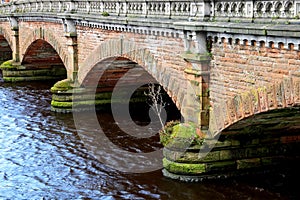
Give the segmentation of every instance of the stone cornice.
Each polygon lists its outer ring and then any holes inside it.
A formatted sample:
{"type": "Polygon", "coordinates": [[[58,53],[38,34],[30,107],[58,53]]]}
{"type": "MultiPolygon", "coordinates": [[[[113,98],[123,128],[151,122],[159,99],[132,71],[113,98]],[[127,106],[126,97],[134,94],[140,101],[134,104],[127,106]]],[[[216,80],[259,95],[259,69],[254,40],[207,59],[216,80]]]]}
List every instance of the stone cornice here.
{"type": "Polygon", "coordinates": [[[241,23],[219,22],[174,22],[172,26],[176,29],[190,31],[201,31],[210,32],[240,34],[250,35],[267,36],[290,37],[300,38],[300,27],[297,23],[285,25],[281,24],[275,24],[241,23]]]}

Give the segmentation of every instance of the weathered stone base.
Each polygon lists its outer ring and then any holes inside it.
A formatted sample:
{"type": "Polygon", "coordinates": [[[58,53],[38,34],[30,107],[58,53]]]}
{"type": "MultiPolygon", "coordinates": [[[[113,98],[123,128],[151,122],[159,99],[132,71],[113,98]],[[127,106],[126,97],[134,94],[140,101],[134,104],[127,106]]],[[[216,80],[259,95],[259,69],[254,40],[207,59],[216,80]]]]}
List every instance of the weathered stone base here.
{"type": "Polygon", "coordinates": [[[21,65],[18,63],[14,63],[11,61],[7,61],[3,63],[2,63],[1,67],[0,67],[2,71],[3,79],[6,82],[14,82],[33,81],[54,80],[60,80],[65,78],[67,73],[65,68],[58,66],[59,67],[43,68],[38,68],[30,69],[21,65]]]}
{"type": "MultiPolygon", "coordinates": [[[[110,109],[111,103],[123,104],[127,104],[126,99],[111,99],[112,95],[112,92],[106,91],[100,92],[96,92],[87,88],[82,88],[71,85],[73,84],[68,80],[63,80],[55,84],[51,89],[52,95],[51,110],[55,112],[64,113],[87,111],[95,109],[98,110],[103,110],[110,109]]],[[[146,97],[144,94],[144,90],[142,90],[134,93],[134,94],[130,99],[129,103],[141,103],[146,101],[146,97]]]]}
{"type": "Polygon", "coordinates": [[[239,176],[264,172],[270,169],[277,168],[283,166],[287,166],[294,161],[299,161],[300,143],[300,137],[297,132],[288,132],[260,134],[251,136],[243,134],[231,135],[221,135],[216,143],[210,139],[205,139],[202,144],[192,144],[187,148],[182,148],[182,145],[178,145],[175,143],[165,146],[163,151],[164,155],[163,164],[164,168],[163,173],[166,177],[183,181],[192,181],[192,182],[218,178],[226,178],[234,176],[239,176]]]}
{"type": "Polygon", "coordinates": [[[259,175],[265,175],[275,173],[287,172],[290,168],[294,169],[296,167],[293,167],[295,163],[295,162],[299,162],[300,158],[294,158],[294,157],[290,159],[282,157],[280,163],[279,163],[275,166],[269,166],[257,168],[240,170],[232,171],[222,171],[218,173],[205,173],[196,175],[176,174],[169,171],[165,169],[162,170],[163,175],[168,178],[180,181],[187,182],[200,182],[212,180],[216,180],[234,178],[247,177],[251,177],[259,175]]]}

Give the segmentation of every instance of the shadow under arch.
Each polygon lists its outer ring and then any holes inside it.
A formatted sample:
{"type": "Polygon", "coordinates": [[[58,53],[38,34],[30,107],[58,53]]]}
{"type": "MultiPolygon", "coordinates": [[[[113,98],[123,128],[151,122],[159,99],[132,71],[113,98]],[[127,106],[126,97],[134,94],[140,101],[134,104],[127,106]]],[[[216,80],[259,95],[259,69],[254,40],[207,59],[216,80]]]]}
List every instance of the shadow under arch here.
{"type": "Polygon", "coordinates": [[[0,34],[0,65],[3,62],[7,61],[12,59],[12,50],[10,45],[5,36],[0,34]]]}
{"type": "Polygon", "coordinates": [[[55,79],[59,80],[63,79],[67,77],[67,70],[62,60],[59,55],[53,47],[53,46],[46,41],[41,39],[38,39],[34,41],[28,46],[21,62],[21,64],[26,70],[30,70],[32,74],[32,76],[38,76],[42,77],[40,79],[45,76],[45,80],[48,79],[55,79]]]}
{"type": "Polygon", "coordinates": [[[0,27],[0,35],[4,35],[3,36],[9,45],[12,50],[13,44],[12,39],[13,41],[12,36],[12,34],[9,34],[4,28],[0,27]]]}
{"type": "Polygon", "coordinates": [[[64,47],[59,41],[53,33],[53,31],[45,29],[36,29],[32,31],[23,43],[23,47],[25,47],[21,53],[20,51],[20,60],[23,61],[28,51],[28,47],[29,49],[31,45],[38,40],[41,40],[49,44],[57,54],[61,60],[63,64],[68,72],[68,74],[72,72],[70,71],[73,69],[69,69],[69,65],[68,54],[65,49],[64,47]]]}
{"type": "MultiPolygon", "coordinates": [[[[192,89],[188,90],[190,82],[184,77],[184,72],[173,69],[163,65],[163,61],[156,59],[152,52],[146,48],[141,48],[133,42],[120,40],[110,40],[103,43],[93,52],[86,59],[79,67],[77,83],[80,89],[88,86],[92,89],[87,91],[91,94],[91,99],[95,99],[97,91],[105,89],[98,86],[100,82],[106,85],[111,79],[105,75],[105,70],[111,68],[117,71],[114,66],[116,61],[128,62],[133,66],[123,70],[121,78],[112,83],[114,90],[112,96],[120,94],[123,88],[118,84],[121,82],[127,83],[133,78],[135,83],[137,79],[134,75],[138,74],[143,78],[143,74],[147,74],[151,77],[138,79],[140,82],[136,85],[140,86],[149,83],[150,80],[163,86],[178,108],[183,111],[189,102],[186,98],[194,95],[196,100],[196,95],[192,89]],[[122,89],[115,91],[117,89],[122,89]]],[[[143,152],[134,153],[125,151],[114,144],[106,137],[104,132],[98,121],[95,108],[94,108],[85,113],[80,113],[74,112],[73,114],[76,127],[81,127],[85,126],[87,131],[79,133],[85,145],[93,154],[100,161],[110,167],[125,172],[140,173],[154,171],[162,168],[162,159],[163,157],[162,148],[154,151],[145,153],[143,152]]],[[[126,91],[127,96],[122,98],[127,102],[132,94],[131,92],[137,89],[134,87],[126,91]]],[[[138,134],[134,133],[133,137],[142,138],[148,137],[143,130],[138,134]]],[[[134,123],[121,128],[126,130],[135,129],[134,123]]],[[[196,111],[200,106],[197,107],[197,101],[192,101],[192,98],[190,103],[195,103],[194,107],[196,111]]],[[[116,111],[118,116],[121,111],[123,115],[126,111],[118,109],[116,111]]],[[[199,117],[192,113],[187,113],[195,118],[199,117]]],[[[132,134],[131,130],[126,134],[132,134]]],[[[146,128],[153,125],[150,123],[146,128]]],[[[156,123],[153,127],[157,127],[156,123]]]]}
{"type": "Polygon", "coordinates": [[[122,57],[132,61],[138,64],[146,71],[161,85],[171,98],[177,107],[181,112],[184,118],[194,122],[197,124],[199,109],[200,108],[196,93],[192,87],[190,81],[185,78],[183,71],[179,71],[175,69],[169,67],[163,64],[163,60],[157,59],[153,53],[148,49],[140,46],[134,42],[121,39],[114,39],[103,42],[94,52],[91,53],[79,67],[78,76],[78,84],[82,86],[86,77],[91,70],[96,65],[101,62],[107,64],[117,57],[122,57]],[[195,109],[188,113],[185,111],[187,107],[195,109]]]}

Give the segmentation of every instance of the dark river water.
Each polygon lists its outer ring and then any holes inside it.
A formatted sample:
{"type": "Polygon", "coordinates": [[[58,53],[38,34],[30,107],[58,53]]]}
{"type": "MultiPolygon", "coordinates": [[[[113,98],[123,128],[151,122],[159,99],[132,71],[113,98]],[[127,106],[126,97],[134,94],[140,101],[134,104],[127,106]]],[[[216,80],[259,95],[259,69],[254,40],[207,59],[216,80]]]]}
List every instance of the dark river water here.
{"type": "MultiPolygon", "coordinates": [[[[145,173],[123,173],[108,167],[93,157],[85,147],[78,133],[78,127],[75,126],[72,114],[58,114],[50,111],[51,96],[49,89],[54,83],[30,83],[14,84],[0,83],[0,199],[185,199],[299,199],[299,174],[296,170],[284,171],[262,176],[255,176],[225,180],[218,180],[201,183],[184,183],[168,179],[162,176],[161,170],[145,173]]],[[[98,113],[100,121],[106,125],[106,131],[115,134],[119,134],[115,127],[115,123],[109,113],[98,113]]],[[[151,149],[160,148],[159,139],[155,137],[147,144],[143,144],[142,148],[151,149]]],[[[125,143],[129,148],[135,148],[134,140],[125,143]]]]}

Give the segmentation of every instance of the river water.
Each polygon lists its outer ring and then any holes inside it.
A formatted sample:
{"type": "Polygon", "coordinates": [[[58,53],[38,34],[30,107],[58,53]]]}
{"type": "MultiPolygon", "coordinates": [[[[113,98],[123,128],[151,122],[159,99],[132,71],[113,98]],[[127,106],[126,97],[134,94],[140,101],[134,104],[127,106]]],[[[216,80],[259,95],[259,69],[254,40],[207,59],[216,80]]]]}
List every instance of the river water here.
{"type": "MultiPolygon", "coordinates": [[[[0,199],[186,199],[294,199],[299,198],[298,184],[291,182],[298,180],[299,176],[296,170],[287,172],[283,171],[270,175],[256,176],[226,180],[219,180],[200,183],[184,183],[168,179],[162,176],[161,169],[153,172],[135,174],[129,173],[123,173],[108,167],[93,157],[85,147],[78,133],[78,127],[75,126],[72,114],[58,114],[50,111],[51,96],[49,89],[54,83],[30,83],[14,84],[0,83],[0,199]]],[[[115,134],[114,121],[109,113],[99,113],[99,120],[105,122],[107,131],[115,134]]],[[[155,137],[146,145],[142,145],[148,150],[160,148],[159,139],[155,137]]],[[[127,141],[127,145],[135,149],[135,145],[127,141]]]]}

